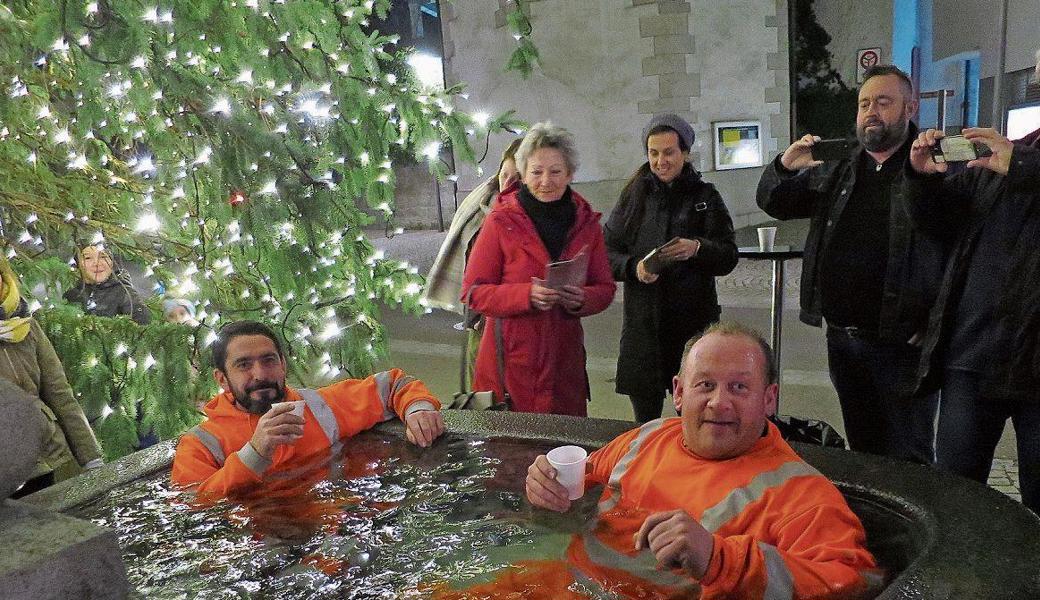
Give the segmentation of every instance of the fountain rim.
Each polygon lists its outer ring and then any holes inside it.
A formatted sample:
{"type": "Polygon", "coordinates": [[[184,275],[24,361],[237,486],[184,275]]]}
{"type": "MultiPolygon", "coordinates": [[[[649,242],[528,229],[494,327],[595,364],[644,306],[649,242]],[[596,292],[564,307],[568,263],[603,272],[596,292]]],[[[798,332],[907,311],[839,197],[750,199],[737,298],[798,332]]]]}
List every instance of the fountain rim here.
{"type": "MultiPolygon", "coordinates": [[[[1040,519],[1013,499],[976,482],[939,472],[935,468],[849,451],[796,444],[791,444],[802,458],[830,479],[846,497],[871,505],[907,522],[921,551],[877,598],[1003,598],[1040,597],[1040,570],[1028,568],[1040,554],[1040,519]],[[979,575],[950,583],[951,568],[966,568],[979,575]]],[[[452,433],[546,442],[571,443],[594,449],[636,426],[633,422],[541,414],[444,410],[446,429],[452,433]]],[[[50,510],[69,512],[93,501],[111,489],[170,468],[177,440],[169,440],[33,494],[21,500],[50,510]]],[[[375,429],[403,436],[403,425],[395,420],[378,425],[375,429]]]]}

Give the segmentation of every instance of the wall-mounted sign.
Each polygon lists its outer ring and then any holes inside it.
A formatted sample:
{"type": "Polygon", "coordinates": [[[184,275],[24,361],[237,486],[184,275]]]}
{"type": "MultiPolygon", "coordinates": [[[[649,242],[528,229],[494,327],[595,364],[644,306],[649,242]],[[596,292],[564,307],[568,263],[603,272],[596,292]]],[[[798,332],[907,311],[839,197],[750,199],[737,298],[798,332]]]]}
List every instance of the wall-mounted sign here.
{"type": "Polygon", "coordinates": [[[856,67],[857,71],[856,84],[862,84],[864,80],[864,76],[867,70],[872,67],[881,63],[881,48],[869,48],[857,50],[856,67]]]}
{"type": "Polygon", "coordinates": [[[761,123],[757,121],[725,121],[727,122],[713,122],[714,154],[715,170],[721,170],[755,167],[762,165],[761,123]]]}

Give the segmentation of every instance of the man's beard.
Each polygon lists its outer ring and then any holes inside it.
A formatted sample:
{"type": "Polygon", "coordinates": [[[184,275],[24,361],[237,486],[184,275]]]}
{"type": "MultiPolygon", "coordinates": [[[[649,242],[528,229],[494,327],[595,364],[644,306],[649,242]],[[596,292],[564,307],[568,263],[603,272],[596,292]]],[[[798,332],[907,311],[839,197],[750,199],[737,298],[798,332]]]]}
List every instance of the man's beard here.
{"type": "Polygon", "coordinates": [[[267,381],[265,382],[258,382],[243,390],[237,390],[232,387],[232,393],[237,404],[248,412],[255,414],[262,415],[268,411],[274,403],[280,402],[284,400],[286,392],[284,382],[279,382],[267,381]],[[265,389],[270,389],[275,391],[274,396],[267,396],[256,399],[249,395],[253,392],[265,389]]]}
{"type": "Polygon", "coordinates": [[[887,125],[879,120],[857,127],[857,137],[862,146],[867,150],[873,152],[885,152],[901,144],[905,139],[908,129],[909,122],[902,116],[895,124],[887,125]],[[880,124],[880,128],[868,131],[867,127],[880,124]]]}

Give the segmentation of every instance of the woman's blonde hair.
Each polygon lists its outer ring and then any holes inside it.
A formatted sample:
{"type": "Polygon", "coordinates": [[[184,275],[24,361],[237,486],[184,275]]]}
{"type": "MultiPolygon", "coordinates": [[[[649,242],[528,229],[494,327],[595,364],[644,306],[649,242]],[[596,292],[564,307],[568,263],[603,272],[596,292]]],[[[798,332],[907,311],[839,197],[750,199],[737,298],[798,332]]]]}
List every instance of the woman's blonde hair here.
{"type": "Polygon", "coordinates": [[[496,175],[501,174],[504,164],[508,160],[516,161],[516,155],[519,147],[523,140],[523,138],[514,138],[503,152],[496,175]]]}
{"type": "Polygon", "coordinates": [[[528,132],[516,151],[515,161],[519,172],[523,175],[526,170],[526,163],[531,154],[536,150],[543,148],[551,148],[560,152],[566,162],[569,174],[573,174],[579,166],[578,157],[573,135],[564,128],[554,126],[550,121],[536,123],[528,132]]]}

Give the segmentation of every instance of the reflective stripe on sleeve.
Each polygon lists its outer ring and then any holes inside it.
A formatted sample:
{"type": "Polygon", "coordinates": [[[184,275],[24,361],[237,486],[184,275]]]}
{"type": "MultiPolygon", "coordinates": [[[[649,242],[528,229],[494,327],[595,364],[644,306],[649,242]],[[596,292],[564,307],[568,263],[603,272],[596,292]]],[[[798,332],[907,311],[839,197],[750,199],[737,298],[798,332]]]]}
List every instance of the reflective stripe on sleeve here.
{"type": "Polygon", "coordinates": [[[766,568],[767,580],[762,600],[790,600],[794,598],[793,577],[778,549],[773,546],[760,541],[757,544],[763,555],[766,568]]]}
{"type": "Polygon", "coordinates": [[[391,375],[388,371],[384,371],[374,374],[373,376],[377,385],[377,390],[380,401],[383,407],[383,421],[391,419],[396,416],[392,409],[391,397],[391,388],[392,380],[391,375]]]}
{"type": "Polygon", "coordinates": [[[298,392],[304,400],[319,424],[329,441],[330,445],[335,445],[339,440],[339,429],[337,420],[331,408],[325,400],[316,390],[310,389],[299,389],[298,392]]]}
{"type": "Polygon", "coordinates": [[[600,541],[594,534],[585,534],[581,537],[588,559],[597,566],[624,571],[655,586],[684,591],[691,595],[699,589],[699,584],[690,578],[684,577],[669,570],[662,570],[657,568],[658,560],[649,550],[644,550],[633,556],[621,553],[600,541]]]}
{"type": "Polygon", "coordinates": [[[418,400],[409,405],[405,412],[405,417],[415,412],[424,411],[435,411],[436,409],[433,403],[427,400],[418,400]]]}
{"type": "Polygon", "coordinates": [[[417,380],[415,377],[411,376],[405,375],[393,382],[390,392],[389,398],[392,398],[406,385],[417,380]]]}
{"type": "Polygon", "coordinates": [[[245,466],[251,470],[258,476],[262,476],[268,467],[272,464],[272,460],[260,455],[253,447],[248,440],[237,453],[240,460],[245,466]]]}
{"type": "Polygon", "coordinates": [[[226,458],[222,447],[218,439],[211,433],[202,428],[201,425],[193,428],[186,432],[185,435],[192,435],[198,439],[207,449],[211,454],[217,463],[218,468],[223,468],[226,458]]]}
{"type": "Polygon", "coordinates": [[[781,486],[793,477],[802,476],[822,476],[816,469],[801,461],[792,461],[780,465],[777,469],[760,473],[753,478],[746,486],[732,490],[717,504],[705,510],[700,519],[701,525],[708,531],[714,533],[727,522],[741,514],[750,504],[762,498],[769,489],[781,486]]]}
{"type": "Polygon", "coordinates": [[[664,419],[656,419],[641,426],[638,434],[631,443],[627,452],[614,467],[610,475],[607,486],[611,493],[609,497],[601,501],[598,505],[599,514],[603,514],[616,506],[620,499],[621,491],[621,485],[620,481],[637,455],[641,446],[650,434],[659,429],[664,424],[664,419]]]}

